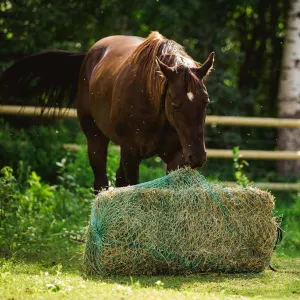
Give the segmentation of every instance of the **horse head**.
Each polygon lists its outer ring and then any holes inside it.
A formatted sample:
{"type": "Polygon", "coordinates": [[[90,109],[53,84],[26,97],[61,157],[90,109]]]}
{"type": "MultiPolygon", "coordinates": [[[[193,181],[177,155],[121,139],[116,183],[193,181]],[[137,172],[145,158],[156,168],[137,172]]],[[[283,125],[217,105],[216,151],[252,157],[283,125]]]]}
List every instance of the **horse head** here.
{"type": "Polygon", "coordinates": [[[209,73],[213,66],[214,58],[214,53],[211,53],[203,65],[199,66],[182,64],[178,66],[174,67],[167,66],[163,61],[157,60],[161,71],[166,78],[167,88],[165,102],[165,113],[169,122],[177,132],[183,151],[183,156],[185,164],[189,165],[193,168],[201,167],[206,162],[206,150],[205,145],[204,130],[207,106],[209,102],[209,98],[207,90],[204,84],[203,80],[209,73]]]}

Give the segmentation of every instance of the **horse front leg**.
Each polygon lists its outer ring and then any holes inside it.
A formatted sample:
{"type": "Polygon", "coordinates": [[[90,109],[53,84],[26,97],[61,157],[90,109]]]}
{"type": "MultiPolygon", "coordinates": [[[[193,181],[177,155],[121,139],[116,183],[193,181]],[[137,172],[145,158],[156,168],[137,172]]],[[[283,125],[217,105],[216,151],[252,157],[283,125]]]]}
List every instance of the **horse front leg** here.
{"type": "Polygon", "coordinates": [[[106,172],[107,156],[108,146],[109,140],[100,130],[96,125],[92,117],[88,116],[88,117],[80,117],[81,126],[86,137],[87,141],[89,162],[94,174],[94,193],[96,194],[103,189],[108,189],[108,180],[106,172]]]}
{"type": "Polygon", "coordinates": [[[116,186],[118,187],[138,184],[139,182],[139,167],[141,160],[141,158],[137,151],[136,151],[131,148],[123,147],[121,145],[121,151],[120,166],[116,174],[116,186]]]}
{"type": "Polygon", "coordinates": [[[89,161],[93,171],[94,175],[94,193],[97,194],[103,189],[108,189],[108,180],[106,171],[107,157],[107,151],[109,140],[104,137],[105,136],[101,133],[93,138],[87,138],[88,148],[88,153],[89,161]]]}

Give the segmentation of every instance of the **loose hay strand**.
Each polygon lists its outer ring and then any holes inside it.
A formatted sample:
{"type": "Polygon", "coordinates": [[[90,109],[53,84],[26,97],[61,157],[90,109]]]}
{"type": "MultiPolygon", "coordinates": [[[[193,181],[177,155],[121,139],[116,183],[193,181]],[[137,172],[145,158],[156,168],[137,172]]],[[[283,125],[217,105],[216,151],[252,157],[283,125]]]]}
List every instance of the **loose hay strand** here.
{"type": "Polygon", "coordinates": [[[85,263],[88,273],[97,274],[149,275],[162,274],[184,274],[206,272],[259,272],[263,270],[269,265],[275,244],[278,225],[273,215],[274,205],[274,197],[268,192],[251,187],[244,188],[240,187],[232,188],[225,187],[221,184],[209,183],[196,171],[187,168],[178,170],[158,179],[131,187],[121,188],[100,193],[94,202],[88,233],[85,255],[85,263]]]}

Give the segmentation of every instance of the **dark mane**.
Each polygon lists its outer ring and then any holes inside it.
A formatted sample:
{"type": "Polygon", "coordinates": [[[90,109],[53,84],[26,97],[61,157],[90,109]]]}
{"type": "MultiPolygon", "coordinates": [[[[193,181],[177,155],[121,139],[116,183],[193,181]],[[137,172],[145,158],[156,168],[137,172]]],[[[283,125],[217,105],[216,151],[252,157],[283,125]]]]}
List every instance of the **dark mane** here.
{"type": "Polygon", "coordinates": [[[191,68],[199,67],[200,64],[196,62],[188,55],[184,49],[185,48],[172,40],[167,39],[157,32],[152,32],[142,44],[133,52],[132,63],[137,66],[137,70],[141,73],[139,75],[145,78],[149,95],[151,95],[150,100],[154,108],[159,111],[161,96],[163,92],[166,81],[165,77],[160,73],[157,58],[169,67],[176,71],[180,68],[185,68],[185,80],[188,90],[196,94],[199,87],[199,80],[192,71],[191,68]]]}

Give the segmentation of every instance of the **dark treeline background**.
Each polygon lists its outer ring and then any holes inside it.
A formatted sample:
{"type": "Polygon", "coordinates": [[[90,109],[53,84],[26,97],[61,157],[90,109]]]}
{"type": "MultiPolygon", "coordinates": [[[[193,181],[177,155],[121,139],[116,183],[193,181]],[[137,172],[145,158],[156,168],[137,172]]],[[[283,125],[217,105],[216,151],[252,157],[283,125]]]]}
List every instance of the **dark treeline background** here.
{"type": "MultiPolygon", "coordinates": [[[[185,46],[186,50],[195,60],[203,62],[211,51],[216,52],[215,69],[207,82],[211,103],[207,114],[271,117],[278,116],[277,94],[285,26],[287,15],[287,0],[187,0],[183,1],[165,0],[105,0],[101,1],[89,0],[50,1],[40,0],[16,0],[14,1],[0,1],[0,66],[2,70],[18,59],[26,55],[47,49],[59,49],[77,51],[86,51],[98,40],[108,35],[123,34],[146,36],[153,30],[157,30],[168,38],[172,39],[185,46]]],[[[276,146],[276,129],[264,129],[229,127],[208,127],[206,143],[208,148],[225,148],[230,149],[238,145],[242,149],[274,150],[276,146]]],[[[275,170],[275,162],[252,161],[249,172],[251,177],[262,177],[275,170]]],[[[212,160],[205,168],[212,168],[218,164],[220,172],[228,168],[229,161],[212,160]]]]}

